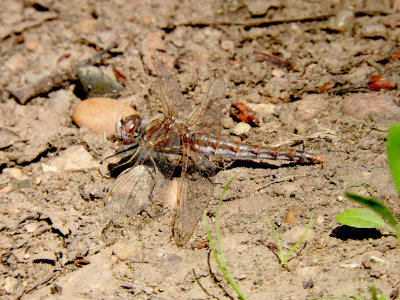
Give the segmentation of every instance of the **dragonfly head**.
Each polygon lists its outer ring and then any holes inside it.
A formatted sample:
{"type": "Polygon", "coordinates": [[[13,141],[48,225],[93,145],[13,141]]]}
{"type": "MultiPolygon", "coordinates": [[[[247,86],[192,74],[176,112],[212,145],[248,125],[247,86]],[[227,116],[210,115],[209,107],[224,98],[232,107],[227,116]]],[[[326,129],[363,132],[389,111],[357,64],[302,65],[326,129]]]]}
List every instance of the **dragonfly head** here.
{"type": "Polygon", "coordinates": [[[116,124],[116,130],[117,138],[127,145],[135,143],[140,134],[139,133],[139,129],[142,119],[137,115],[130,115],[128,116],[124,116],[119,119],[116,124]]]}

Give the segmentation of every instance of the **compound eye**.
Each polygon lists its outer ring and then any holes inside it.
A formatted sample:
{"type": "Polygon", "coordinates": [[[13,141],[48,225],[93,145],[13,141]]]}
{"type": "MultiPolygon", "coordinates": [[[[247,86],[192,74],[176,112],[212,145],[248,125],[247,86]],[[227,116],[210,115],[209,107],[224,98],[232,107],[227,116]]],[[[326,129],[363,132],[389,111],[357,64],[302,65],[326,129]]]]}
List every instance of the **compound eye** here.
{"type": "Polygon", "coordinates": [[[116,125],[117,137],[120,140],[125,144],[131,144],[135,142],[138,135],[137,131],[140,123],[140,118],[136,116],[132,115],[126,117],[122,117],[119,121],[118,120],[116,125]]]}

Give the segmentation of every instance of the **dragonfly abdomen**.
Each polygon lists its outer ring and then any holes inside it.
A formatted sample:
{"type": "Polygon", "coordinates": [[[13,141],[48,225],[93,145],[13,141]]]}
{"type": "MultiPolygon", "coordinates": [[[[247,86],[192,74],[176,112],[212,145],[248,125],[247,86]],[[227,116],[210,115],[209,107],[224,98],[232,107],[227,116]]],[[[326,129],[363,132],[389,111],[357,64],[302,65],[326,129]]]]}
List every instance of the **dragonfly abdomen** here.
{"type": "Polygon", "coordinates": [[[190,139],[192,146],[195,150],[206,154],[229,158],[244,159],[261,159],[284,160],[300,162],[316,162],[320,163],[324,160],[322,156],[319,156],[312,153],[300,150],[287,148],[273,147],[246,144],[239,142],[235,142],[205,134],[199,134],[197,133],[192,135],[190,139]]]}

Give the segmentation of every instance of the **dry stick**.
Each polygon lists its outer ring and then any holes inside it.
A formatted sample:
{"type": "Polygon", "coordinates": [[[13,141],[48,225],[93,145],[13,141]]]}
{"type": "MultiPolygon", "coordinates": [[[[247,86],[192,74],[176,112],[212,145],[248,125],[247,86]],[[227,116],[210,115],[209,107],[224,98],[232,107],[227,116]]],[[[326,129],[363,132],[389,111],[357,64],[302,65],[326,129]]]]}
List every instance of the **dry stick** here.
{"type": "MultiPolygon", "coordinates": [[[[248,21],[217,20],[198,20],[179,23],[170,24],[166,26],[160,28],[174,28],[180,26],[208,26],[233,25],[238,25],[246,27],[244,28],[254,27],[274,25],[287,23],[304,22],[320,21],[325,20],[336,15],[334,13],[327,14],[314,16],[294,18],[270,19],[265,18],[248,21]]],[[[393,12],[390,10],[358,10],[353,12],[356,15],[388,15],[393,12]]]]}
{"type": "Polygon", "coordinates": [[[7,90],[11,95],[18,99],[21,104],[24,104],[30,99],[41,94],[46,93],[55,88],[61,87],[66,84],[66,82],[77,79],[77,74],[79,67],[86,65],[92,65],[96,63],[100,62],[103,55],[113,48],[117,46],[115,42],[109,46],[105,48],[98,53],[88,59],[83,60],[77,63],[63,71],[57,71],[48,76],[44,77],[38,82],[26,87],[14,90],[7,90]]]}
{"type": "Polygon", "coordinates": [[[280,24],[284,23],[301,22],[307,22],[319,20],[324,20],[329,18],[335,14],[329,14],[325,15],[316,16],[308,17],[296,18],[272,19],[274,20],[268,19],[260,19],[249,21],[215,20],[216,21],[210,20],[202,20],[185,22],[166,25],[173,28],[180,26],[210,26],[231,25],[235,25],[244,26],[245,28],[250,27],[266,26],[280,24]]]}
{"type": "Polygon", "coordinates": [[[212,250],[211,252],[211,249],[208,253],[207,260],[208,267],[209,269],[209,273],[212,277],[214,281],[220,289],[224,292],[225,296],[233,300],[236,299],[228,293],[228,292],[219,281],[216,276],[214,272],[212,270],[211,265],[211,261],[210,259],[212,250]]]}
{"type": "Polygon", "coordinates": [[[204,293],[208,296],[214,299],[220,300],[219,299],[219,298],[209,293],[206,289],[200,282],[199,278],[196,274],[194,269],[192,269],[193,274],[196,282],[204,293]]]}
{"type": "Polygon", "coordinates": [[[36,27],[47,21],[55,19],[59,18],[58,17],[58,13],[50,11],[46,12],[41,12],[39,17],[36,19],[30,20],[26,20],[10,26],[0,33],[0,40],[3,40],[9,37],[14,34],[21,33],[28,29],[36,27]]]}

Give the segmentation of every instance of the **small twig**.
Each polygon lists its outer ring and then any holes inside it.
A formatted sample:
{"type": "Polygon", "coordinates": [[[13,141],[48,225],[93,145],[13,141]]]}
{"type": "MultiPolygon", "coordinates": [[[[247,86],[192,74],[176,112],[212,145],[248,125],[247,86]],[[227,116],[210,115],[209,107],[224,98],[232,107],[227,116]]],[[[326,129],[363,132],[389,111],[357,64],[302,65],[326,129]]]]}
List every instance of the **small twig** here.
{"type": "Polygon", "coordinates": [[[325,20],[333,16],[335,14],[328,14],[324,15],[315,16],[307,17],[294,18],[272,19],[274,20],[264,18],[255,20],[247,21],[223,20],[203,20],[183,22],[181,23],[169,24],[166,26],[160,28],[175,28],[179,26],[194,26],[192,27],[201,26],[208,26],[213,27],[223,25],[240,25],[246,28],[253,27],[265,26],[281,24],[285,23],[306,22],[310,22],[320,20],[325,20]]]}
{"type": "Polygon", "coordinates": [[[49,12],[41,12],[36,19],[26,20],[10,26],[6,26],[8,27],[5,31],[0,34],[0,40],[3,40],[12,35],[17,33],[21,33],[28,29],[36,27],[47,21],[52,20],[58,18],[58,13],[51,11],[47,11],[49,12]]]}
{"type": "Polygon", "coordinates": [[[196,274],[194,269],[192,269],[193,274],[196,282],[206,295],[210,297],[215,299],[219,299],[219,298],[209,293],[202,284],[201,284],[199,279],[196,274]]]}
{"type": "Polygon", "coordinates": [[[228,293],[228,292],[223,286],[220,282],[220,280],[218,280],[216,276],[212,270],[210,261],[211,253],[211,249],[208,253],[207,260],[208,267],[209,269],[209,273],[212,277],[214,281],[218,286],[224,293],[224,295],[228,297],[233,300],[235,298],[228,293]]]}
{"type": "Polygon", "coordinates": [[[307,241],[305,241],[302,248],[297,252],[296,252],[294,256],[288,259],[287,262],[288,262],[297,257],[298,257],[306,246],[307,245],[307,241]]]}
{"type": "MultiPolygon", "coordinates": [[[[189,21],[185,22],[171,24],[167,24],[167,25],[159,28],[163,29],[167,28],[171,29],[175,28],[179,26],[191,26],[195,27],[202,26],[207,26],[214,27],[224,25],[230,26],[235,25],[244,26],[244,28],[257,27],[266,27],[272,25],[276,25],[288,23],[306,22],[321,21],[327,20],[335,15],[336,11],[327,14],[294,18],[271,19],[265,18],[261,18],[253,20],[247,21],[237,21],[233,19],[225,20],[209,20],[211,19],[189,21]]],[[[353,12],[356,15],[388,15],[392,13],[392,10],[373,10],[369,11],[365,10],[358,10],[353,12]]]]}

